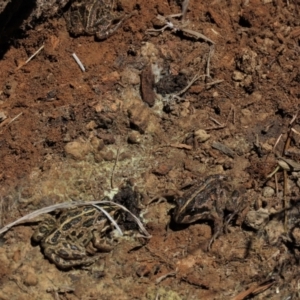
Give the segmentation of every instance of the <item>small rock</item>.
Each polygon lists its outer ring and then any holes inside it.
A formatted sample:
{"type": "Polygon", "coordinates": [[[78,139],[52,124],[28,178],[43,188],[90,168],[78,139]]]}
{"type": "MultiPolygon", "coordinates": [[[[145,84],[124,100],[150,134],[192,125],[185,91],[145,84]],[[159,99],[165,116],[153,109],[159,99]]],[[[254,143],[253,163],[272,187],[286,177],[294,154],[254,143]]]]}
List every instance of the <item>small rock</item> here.
{"type": "Polygon", "coordinates": [[[187,159],[187,160],[184,161],[184,169],[191,172],[196,173],[204,173],[206,169],[206,165],[202,163],[199,162],[199,161],[187,159]]]}
{"type": "Polygon", "coordinates": [[[78,140],[77,141],[73,141],[66,144],[65,149],[66,154],[67,154],[71,156],[75,159],[79,160],[83,160],[85,157],[90,151],[90,145],[86,142],[78,140]]]}
{"type": "Polygon", "coordinates": [[[247,125],[252,124],[253,120],[253,115],[251,111],[247,109],[242,109],[241,111],[242,115],[241,120],[240,118],[242,125],[247,125]]]}
{"type": "Polygon", "coordinates": [[[116,71],[114,71],[102,77],[102,82],[108,84],[106,83],[116,82],[120,81],[120,74],[116,71]]]}
{"type": "Polygon", "coordinates": [[[129,134],[128,138],[128,142],[132,144],[140,144],[141,142],[142,135],[137,131],[133,131],[129,134]]]}
{"type": "Polygon", "coordinates": [[[115,160],[116,155],[115,155],[114,151],[110,149],[104,148],[100,153],[101,157],[106,161],[111,161],[115,160]]]}
{"type": "Polygon", "coordinates": [[[11,259],[8,257],[7,256],[6,249],[3,247],[1,247],[0,250],[0,263],[1,267],[0,270],[0,274],[1,278],[2,278],[11,272],[12,268],[11,263],[11,259]]]}
{"type": "Polygon", "coordinates": [[[197,141],[201,143],[206,141],[212,136],[209,134],[204,130],[202,129],[198,129],[200,130],[195,131],[194,136],[195,134],[195,139],[196,137],[197,141]]]}
{"type": "Polygon", "coordinates": [[[89,122],[86,126],[86,127],[88,130],[92,130],[96,128],[97,126],[96,122],[92,120],[92,121],[89,122]]]}
{"type": "Polygon", "coordinates": [[[121,79],[122,83],[126,85],[126,84],[133,85],[139,85],[140,83],[140,77],[137,70],[128,68],[126,68],[121,74],[121,79]]]}
{"type": "Polygon", "coordinates": [[[238,71],[234,71],[232,77],[233,80],[236,81],[241,81],[243,80],[245,76],[242,72],[238,71]]]}
{"type": "Polygon", "coordinates": [[[278,220],[274,219],[274,220],[269,221],[265,227],[264,228],[264,234],[266,242],[272,245],[277,244],[278,246],[278,241],[282,236],[285,233],[284,222],[281,221],[283,220],[278,220]]]}
{"type": "Polygon", "coordinates": [[[213,97],[214,98],[215,98],[219,97],[219,94],[216,90],[215,93],[214,91],[212,95],[213,97]]]}
{"type": "Polygon", "coordinates": [[[142,277],[149,277],[147,276],[151,275],[152,267],[150,264],[145,264],[147,263],[140,265],[136,268],[136,272],[137,276],[142,277]]]}
{"type": "Polygon", "coordinates": [[[300,243],[300,228],[296,226],[292,229],[291,234],[291,236],[295,245],[298,247],[299,247],[300,243]]]}
{"type": "Polygon", "coordinates": [[[157,168],[156,167],[153,171],[154,174],[159,175],[164,175],[168,174],[168,172],[173,168],[169,165],[168,165],[161,163],[163,164],[160,164],[157,168]]]}
{"type": "Polygon", "coordinates": [[[12,258],[14,262],[16,262],[20,261],[21,257],[21,249],[17,249],[13,254],[12,258]]]}
{"type": "Polygon", "coordinates": [[[149,108],[145,105],[137,105],[139,106],[130,107],[128,111],[129,118],[131,123],[132,124],[137,128],[140,133],[145,133],[147,127],[150,122],[150,118],[151,112],[149,108]]]}
{"type": "Polygon", "coordinates": [[[264,187],[263,192],[263,194],[262,192],[263,196],[267,198],[271,197],[275,194],[275,190],[271,187],[268,186],[264,187]]]}
{"type": "Polygon", "coordinates": [[[0,111],[0,122],[4,121],[7,117],[6,114],[2,111],[0,111]]]}
{"type": "Polygon", "coordinates": [[[273,146],[268,143],[261,143],[261,145],[260,143],[261,147],[264,151],[271,152],[273,148],[273,146]]]}
{"type": "Polygon", "coordinates": [[[262,100],[262,96],[263,97],[261,93],[257,91],[256,91],[252,93],[250,97],[251,101],[255,101],[253,102],[258,103],[262,100]]]}
{"type": "Polygon", "coordinates": [[[97,151],[99,151],[104,148],[104,142],[103,140],[98,138],[94,136],[94,137],[91,138],[90,142],[93,148],[94,152],[97,151]]]}
{"type": "Polygon", "coordinates": [[[35,275],[35,271],[31,268],[30,268],[25,271],[25,275],[23,279],[24,284],[27,286],[36,286],[38,282],[38,278],[36,274],[35,275]]]}
{"type": "Polygon", "coordinates": [[[251,83],[252,85],[253,79],[251,75],[247,75],[244,80],[243,83],[244,86],[246,87],[250,87],[251,83]]]}
{"type": "Polygon", "coordinates": [[[99,139],[100,137],[101,141],[102,139],[105,145],[114,144],[116,140],[115,141],[115,136],[112,134],[106,133],[108,134],[102,133],[98,133],[97,135],[99,139]]]}
{"type": "Polygon", "coordinates": [[[71,141],[71,137],[69,133],[66,133],[64,137],[63,138],[63,142],[70,142],[71,141]]]}
{"type": "Polygon", "coordinates": [[[258,54],[255,52],[247,48],[246,48],[242,50],[236,59],[236,63],[239,70],[240,70],[244,73],[250,75],[248,74],[253,74],[256,69],[258,66],[257,58],[258,54]]]}
{"type": "Polygon", "coordinates": [[[269,218],[269,212],[267,209],[261,208],[259,210],[255,211],[249,211],[246,216],[245,220],[245,224],[250,227],[256,230],[260,229],[268,220],[269,218]]]}

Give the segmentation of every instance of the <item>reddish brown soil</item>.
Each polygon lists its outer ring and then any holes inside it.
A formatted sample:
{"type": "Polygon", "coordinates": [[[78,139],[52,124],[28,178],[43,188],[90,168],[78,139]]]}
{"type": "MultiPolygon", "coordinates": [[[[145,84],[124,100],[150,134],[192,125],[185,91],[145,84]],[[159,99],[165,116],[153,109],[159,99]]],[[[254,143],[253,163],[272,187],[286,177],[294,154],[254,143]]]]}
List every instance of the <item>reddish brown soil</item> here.
{"type": "MultiPolygon", "coordinates": [[[[146,29],[159,28],[154,19],[158,14],[167,15],[181,12],[175,1],[123,0],[124,11],[139,10],[113,36],[99,43],[92,36],[70,37],[63,17],[50,19],[28,31],[26,37],[15,41],[1,60],[0,85],[0,110],[7,118],[0,123],[1,195],[1,225],[5,225],[36,209],[63,201],[101,199],[111,188],[110,179],[117,158],[113,179],[116,188],[129,179],[143,195],[144,206],[151,200],[165,197],[169,201],[152,201],[143,217],[152,238],[142,247],[138,239],[122,240],[111,253],[101,255],[100,259],[88,269],[60,271],[44,257],[39,247],[31,244],[31,236],[36,225],[14,227],[5,234],[0,247],[0,299],[245,299],[243,295],[233,298],[253,287],[252,299],[296,299],[299,295],[299,283],[298,248],[284,237],[283,220],[279,220],[256,232],[238,220],[228,226],[228,231],[214,242],[210,251],[205,248],[212,235],[211,223],[199,222],[176,230],[168,227],[174,200],[183,186],[212,174],[221,173],[231,177],[233,185],[246,190],[248,210],[256,212],[262,207],[271,213],[282,209],[283,172],[278,173],[278,196],[266,194],[268,186],[274,193],[275,181],[274,176],[267,180],[266,175],[274,170],[276,162],[272,149],[281,133],[281,138],[275,149],[281,154],[291,120],[299,108],[300,88],[300,28],[299,3],[295,1],[195,1],[191,0],[187,16],[187,28],[203,34],[216,43],[210,66],[211,79],[200,79],[189,88],[180,101],[172,100],[163,108],[162,96],[157,96],[154,106],[150,107],[141,100],[140,75],[150,61],[169,70],[173,76],[183,72],[188,81],[196,74],[205,74],[209,48],[208,42],[167,30],[154,36],[146,33],[146,29]],[[215,142],[219,142],[231,149],[230,156],[214,148],[215,142]],[[44,49],[26,65],[20,65],[44,43],[44,49]],[[74,51],[86,67],[86,72],[82,72],[71,55],[74,51]],[[208,139],[203,141],[200,129],[205,130],[208,139]],[[210,86],[206,84],[218,80],[223,82],[210,86]]],[[[288,171],[288,203],[299,199],[299,170],[288,171]]],[[[290,147],[296,154],[299,146],[299,135],[293,134],[290,147]]],[[[298,117],[292,127],[300,132],[298,117]]]]}

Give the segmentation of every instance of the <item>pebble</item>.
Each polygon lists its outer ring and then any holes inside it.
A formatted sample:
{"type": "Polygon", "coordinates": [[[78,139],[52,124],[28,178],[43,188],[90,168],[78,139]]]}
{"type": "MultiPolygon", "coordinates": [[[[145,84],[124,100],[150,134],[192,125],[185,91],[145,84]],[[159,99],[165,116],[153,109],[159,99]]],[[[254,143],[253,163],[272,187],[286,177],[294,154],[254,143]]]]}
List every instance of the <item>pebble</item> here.
{"type": "Polygon", "coordinates": [[[29,268],[23,273],[25,273],[24,276],[23,281],[26,286],[36,286],[38,282],[38,278],[34,270],[35,269],[29,268]]]}
{"type": "Polygon", "coordinates": [[[243,80],[245,76],[242,72],[238,71],[234,71],[232,77],[233,80],[236,81],[241,81],[243,80]]]}
{"type": "Polygon", "coordinates": [[[275,190],[271,187],[267,186],[265,188],[264,186],[263,192],[263,196],[267,198],[271,197],[275,194],[275,190]]]}
{"type": "Polygon", "coordinates": [[[128,68],[126,68],[121,74],[121,79],[122,83],[126,85],[126,84],[131,85],[139,85],[140,83],[140,77],[137,70],[128,68]]]}
{"type": "Polygon", "coordinates": [[[132,144],[140,144],[141,142],[142,135],[137,131],[133,131],[129,134],[128,138],[128,142],[132,144]]]}
{"type": "Polygon", "coordinates": [[[153,170],[153,173],[157,175],[165,175],[169,173],[169,172],[172,168],[172,166],[165,164],[161,163],[163,164],[161,164],[153,170]]]}
{"type": "Polygon", "coordinates": [[[259,210],[255,211],[249,211],[246,216],[245,220],[245,224],[250,227],[256,230],[260,229],[268,220],[269,218],[269,213],[267,209],[261,208],[259,210]]]}
{"type": "Polygon", "coordinates": [[[195,132],[195,136],[198,142],[199,142],[201,143],[206,141],[212,136],[205,131],[206,130],[200,129],[196,131],[195,132]]]}

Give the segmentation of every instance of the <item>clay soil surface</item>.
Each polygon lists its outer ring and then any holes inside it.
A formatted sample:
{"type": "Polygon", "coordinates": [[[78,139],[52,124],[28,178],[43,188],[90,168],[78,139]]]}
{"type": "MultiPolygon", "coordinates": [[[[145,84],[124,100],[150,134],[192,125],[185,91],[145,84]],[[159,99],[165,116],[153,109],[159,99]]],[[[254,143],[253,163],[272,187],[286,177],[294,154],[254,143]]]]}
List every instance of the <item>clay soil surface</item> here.
{"type": "Polygon", "coordinates": [[[0,254],[0,299],[230,299],[299,299],[299,232],[297,206],[300,182],[299,154],[300,130],[298,113],[300,92],[300,5],[298,1],[265,1],[261,0],[239,1],[190,1],[185,20],[177,19],[179,25],[204,35],[207,39],[197,38],[192,34],[167,28],[163,31],[147,32],[165,26],[155,16],[176,14],[181,11],[180,1],[152,0],[122,0],[118,8],[125,12],[136,12],[110,37],[100,42],[93,36],[72,37],[68,31],[63,14],[34,24],[22,38],[14,39],[0,61],[0,139],[1,227],[35,210],[61,202],[99,200],[129,182],[141,196],[142,213],[140,217],[152,237],[147,240],[130,236],[121,239],[111,252],[96,254],[100,257],[93,265],[61,270],[46,258],[40,246],[33,243],[31,238],[38,222],[13,227],[1,237],[0,254]],[[224,232],[207,248],[214,233],[214,220],[199,220],[185,226],[171,222],[176,199],[189,187],[213,174],[224,174],[232,189],[239,191],[243,204],[239,210],[224,211],[224,232]],[[82,72],[72,56],[75,52],[87,70],[82,72]],[[184,89],[196,74],[200,77],[185,91],[176,97],[176,93],[184,89]],[[22,64],[43,44],[43,49],[28,64],[22,64]],[[279,214],[282,208],[292,206],[294,214],[279,214]],[[267,177],[278,165],[278,161],[282,164],[276,175],[267,177]]]}

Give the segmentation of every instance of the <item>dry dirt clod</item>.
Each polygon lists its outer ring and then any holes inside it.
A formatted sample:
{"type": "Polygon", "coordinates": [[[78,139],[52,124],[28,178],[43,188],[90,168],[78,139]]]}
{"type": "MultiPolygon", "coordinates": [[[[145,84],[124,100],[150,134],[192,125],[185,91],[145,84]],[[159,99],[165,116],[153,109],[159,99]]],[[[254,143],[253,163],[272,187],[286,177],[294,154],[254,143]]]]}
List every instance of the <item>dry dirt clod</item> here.
{"type": "Polygon", "coordinates": [[[66,144],[65,149],[66,154],[70,155],[73,158],[77,160],[84,160],[85,156],[90,152],[91,149],[90,144],[82,140],[76,140],[78,141],[73,141],[66,144]]]}

